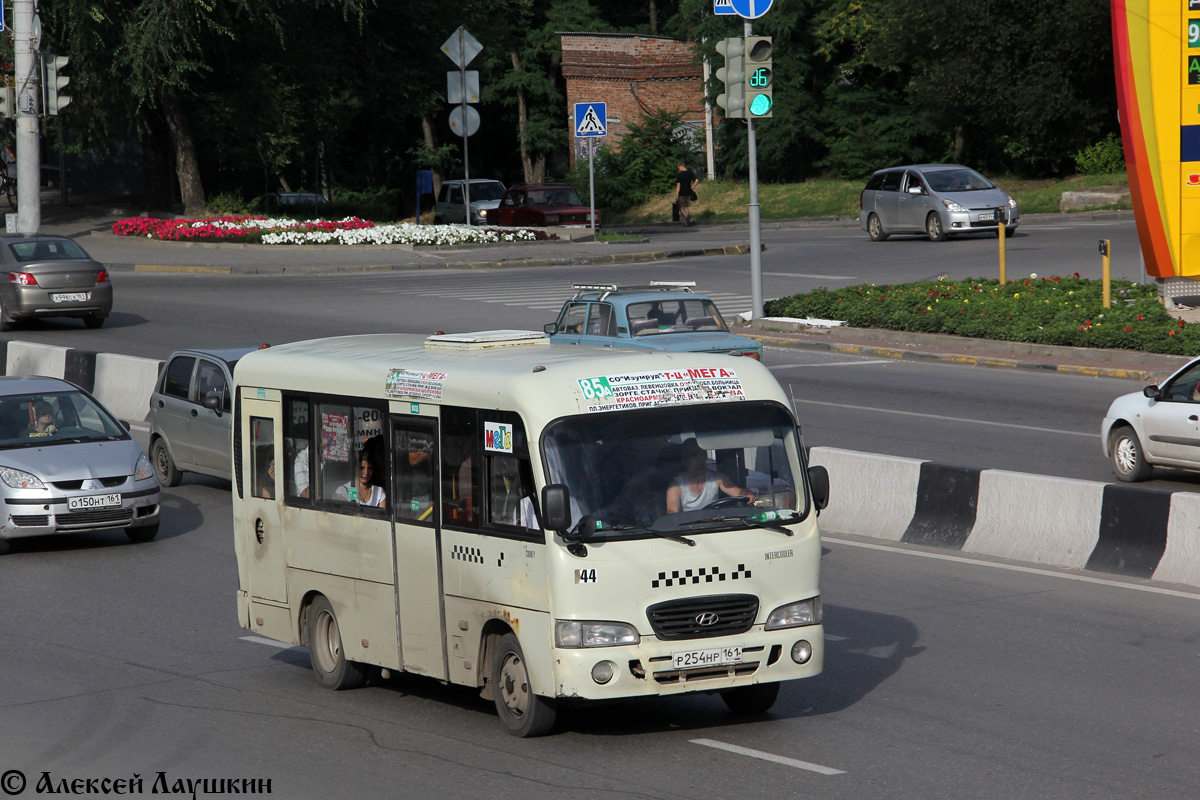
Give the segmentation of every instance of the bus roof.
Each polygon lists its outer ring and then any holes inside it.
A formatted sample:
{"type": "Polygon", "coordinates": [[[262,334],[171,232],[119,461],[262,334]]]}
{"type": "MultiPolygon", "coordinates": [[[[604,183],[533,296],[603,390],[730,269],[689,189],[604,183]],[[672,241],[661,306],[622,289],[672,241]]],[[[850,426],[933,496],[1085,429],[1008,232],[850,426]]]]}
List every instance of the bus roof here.
{"type": "Polygon", "coordinates": [[[653,375],[668,375],[700,387],[724,387],[718,391],[676,392],[669,404],[719,401],[732,398],[727,388],[735,384],[746,399],[775,400],[789,407],[786,396],[768,369],[753,359],[716,354],[625,349],[601,347],[549,345],[548,339],[525,332],[487,332],[430,337],[404,334],[369,334],[300,341],[246,354],[236,365],[234,379],[239,386],[302,392],[516,410],[545,407],[545,420],[568,414],[616,409],[612,406],[597,407],[595,399],[586,397],[581,382],[613,377],[630,387],[647,386],[653,375]]]}

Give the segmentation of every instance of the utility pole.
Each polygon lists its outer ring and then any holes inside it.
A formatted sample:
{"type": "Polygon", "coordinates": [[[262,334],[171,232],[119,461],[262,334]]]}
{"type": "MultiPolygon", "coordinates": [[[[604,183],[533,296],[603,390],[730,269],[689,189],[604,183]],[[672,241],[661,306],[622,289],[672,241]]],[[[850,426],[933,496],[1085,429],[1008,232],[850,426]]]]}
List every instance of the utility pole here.
{"type": "MultiPolygon", "coordinates": [[[[748,139],[749,196],[748,219],[750,246],[752,319],[758,319],[764,315],[763,304],[761,253],[761,213],[758,196],[758,186],[755,121],[753,116],[747,115],[748,139]]],[[[744,25],[744,36],[748,38],[752,35],[751,21],[747,20],[744,25]]]]}
{"type": "Polygon", "coordinates": [[[38,109],[40,93],[40,72],[37,59],[38,38],[41,26],[35,26],[34,0],[12,0],[15,61],[17,190],[17,227],[20,234],[36,234],[40,229],[40,150],[38,109]]]}

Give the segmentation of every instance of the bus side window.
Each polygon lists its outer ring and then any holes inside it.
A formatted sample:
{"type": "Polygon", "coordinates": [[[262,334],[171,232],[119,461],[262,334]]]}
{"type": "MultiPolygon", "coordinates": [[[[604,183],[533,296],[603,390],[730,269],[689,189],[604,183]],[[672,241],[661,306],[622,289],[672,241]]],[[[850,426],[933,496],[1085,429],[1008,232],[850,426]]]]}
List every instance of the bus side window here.
{"type": "Polygon", "coordinates": [[[522,527],[533,530],[541,529],[537,515],[532,472],[528,460],[508,455],[491,454],[488,459],[490,476],[488,505],[489,522],[522,527]]]}
{"type": "Polygon", "coordinates": [[[478,476],[480,469],[480,436],[475,409],[445,406],[442,410],[441,478],[442,484],[443,520],[447,524],[459,527],[477,528],[479,524],[477,512],[481,505],[481,494],[478,476]]]}
{"type": "Polygon", "coordinates": [[[394,433],[394,445],[396,471],[393,507],[397,520],[415,521],[431,524],[434,520],[436,455],[434,451],[434,436],[431,424],[408,420],[395,422],[394,433]]]}
{"type": "Polygon", "coordinates": [[[309,402],[307,398],[287,398],[284,402],[284,457],[285,461],[284,482],[285,497],[290,501],[299,501],[307,505],[310,496],[309,481],[312,450],[310,443],[312,432],[309,402]]]}
{"type": "Polygon", "coordinates": [[[252,496],[265,499],[275,499],[276,473],[274,457],[274,421],[268,418],[250,417],[251,472],[253,479],[251,489],[252,496]]]}
{"type": "Polygon", "coordinates": [[[354,479],[356,465],[352,463],[357,454],[353,436],[351,408],[347,405],[325,404],[317,404],[317,420],[319,424],[319,438],[317,482],[316,489],[318,498],[331,501],[337,500],[337,490],[350,484],[354,479]]]}

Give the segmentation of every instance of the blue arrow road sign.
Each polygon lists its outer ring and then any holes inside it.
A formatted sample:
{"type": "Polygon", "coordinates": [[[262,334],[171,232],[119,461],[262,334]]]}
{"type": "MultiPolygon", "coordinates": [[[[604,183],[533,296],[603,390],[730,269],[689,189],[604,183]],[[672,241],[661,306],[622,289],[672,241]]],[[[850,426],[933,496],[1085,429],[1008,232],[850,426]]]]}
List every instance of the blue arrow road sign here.
{"type": "Polygon", "coordinates": [[[773,0],[730,0],[735,13],[740,16],[746,19],[756,19],[765,15],[769,10],[772,4],[773,0]]]}
{"type": "Polygon", "coordinates": [[[733,5],[732,0],[714,0],[714,15],[736,15],[733,5]]]}
{"type": "Polygon", "coordinates": [[[606,103],[601,102],[597,103],[574,103],[575,137],[592,137],[605,136],[607,132],[607,124],[606,103]]]}

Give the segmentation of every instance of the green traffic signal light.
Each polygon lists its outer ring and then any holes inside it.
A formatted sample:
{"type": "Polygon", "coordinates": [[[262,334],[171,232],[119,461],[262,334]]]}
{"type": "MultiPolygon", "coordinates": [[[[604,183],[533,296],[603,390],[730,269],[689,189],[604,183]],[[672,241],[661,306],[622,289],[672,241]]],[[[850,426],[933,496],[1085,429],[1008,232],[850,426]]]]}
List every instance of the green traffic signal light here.
{"type": "Polygon", "coordinates": [[[764,94],[757,94],[752,99],[749,105],[749,111],[753,117],[761,117],[768,114],[771,110],[773,104],[771,96],[764,94]]]}

